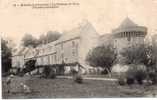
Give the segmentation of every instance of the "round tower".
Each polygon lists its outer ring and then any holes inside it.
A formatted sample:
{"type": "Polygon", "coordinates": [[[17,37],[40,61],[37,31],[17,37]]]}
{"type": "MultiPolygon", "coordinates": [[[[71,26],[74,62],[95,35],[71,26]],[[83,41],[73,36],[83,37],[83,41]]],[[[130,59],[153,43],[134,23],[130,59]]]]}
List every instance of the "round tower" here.
{"type": "Polygon", "coordinates": [[[114,38],[114,47],[119,55],[120,53],[121,52],[126,48],[134,47],[139,45],[144,44],[144,39],[147,33],[147,28],[143,26],[140,26],[136,24],[131,20],[127,17],[120,25],[119,27],[113,30],[112,31],[114,38]]]}

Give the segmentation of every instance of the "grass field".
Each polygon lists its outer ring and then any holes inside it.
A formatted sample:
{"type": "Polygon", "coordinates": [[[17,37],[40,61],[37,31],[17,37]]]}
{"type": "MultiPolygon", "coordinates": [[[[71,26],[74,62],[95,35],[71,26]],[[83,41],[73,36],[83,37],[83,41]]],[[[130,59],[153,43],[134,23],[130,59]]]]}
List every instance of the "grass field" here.
{"type": "Polygon", "coordinates": [[[15,77],[12,83],[12,93],[8,94],[6,91],[5,78],[3,78],[3,82],[2,83],[3,87],[3,91],[2,95],[4,99],[9,98],[16,98],[14,99],[21,98],[98,98],[117,97],[144,97],[153,95],[150,93],[154,92],[157,93],[157,86],[145,86],[134,85],[130,87],[131,86],[119,86],[116,82],[112,81],[91,80],[84,80],[84,83],[82,84],[78,84],[72,81],[74,80],[70,79],[45,79],[33,78],[25,77],[23,78],[19,77],[15,77]],[[19,82],[23,82],[29,86],[33,91],[32,93],[26,94],[20,92],[19,82]]]}

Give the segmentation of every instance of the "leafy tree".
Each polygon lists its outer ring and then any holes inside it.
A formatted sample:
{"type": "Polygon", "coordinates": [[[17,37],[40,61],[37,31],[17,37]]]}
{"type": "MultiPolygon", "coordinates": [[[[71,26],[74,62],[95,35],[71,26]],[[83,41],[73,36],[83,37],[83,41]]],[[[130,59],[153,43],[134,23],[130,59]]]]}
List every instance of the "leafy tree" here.
{"type": "Polygon", "coordinates": [[[140,45],[138,46],[129,48],[125,48],[125,49],[122,53],[121,51],[121,55],[125,58],[125,64],[139,64],[143,63],[141,64],[147,63],[144,61],[147,61],[147,54],[146,49],[144,45],[140,45]]]}
{"type": "Polygon", "coordinates": [[[11,52],[11,48],[9,48],[7,44],[9,43],[5,40],[1,38],[1,43],[2,49],[1,47],[2,53],[2,73],[5,73],[9,71],[11,67],[11,54],[12,56],[11,52]]]}
{"type": "Polygon", "coordinates": [[[48,43],[51,42],[52,42],[58,39],[61,35],[59,32],[53,31],[48,31],[46,37],[46,39],[48,43]]]}
{"type": "Polygon", "coordinates": [[[153,83],[157,83],[157,77],[156,70],[157,72],[156,63],[157,60],[156,56],[156,52],[155,54],[156,48],[153,46],[148,45],[144,44],[146,45],[139,45],[135,47],[127,48],[120,54],[125,58],[125,64],[128,64],[135,65],[130,67],[131,70],[128,70],[127,76],[131,76],[132,79],[136,79],[139,84],[140,84],[144,83],[142,81],[147,77],[148,77],[147,79],[152,81],[153,83]],[[139,65],[143,65],[147,68],[145,69],[141,69],[139,65]]]}
{"type": "Polygon", "coordinates": [[[25,35],[22,39],[22,45],[26,47],[31,46],[32,47],[36,47],[38,44],[38,42],[36,38],[35,38],[30,34],[25,34],[25,35]]]}
{"type": "Polygon", "coordinates": [[[106,70],[110,73],[111,72],[111,68],[113,65],[116,59],[116,54],[112,46],[105,46],[101,45],[103,46],[99,46],[95,48],[91,51],[88,53],[86,60],[91,66],[96,67],[101,67],[105,69],[108,69],[106,70]]]}
{"type": "Polygon", "coordinates": [[[38,42],[39,40],[39,44],[44,44],[42,43],[46,44],[44,43],[49,43],[54,41],[58,39],[61,35],[59,32],[53,31],[48,31],[46,35],[43,35],[45,34],[40,35],[38,42]]]}
{"type": "Polygon", "coordinates": [[[156,58],[153,50],[154,48],[154,47],[147,45],[139,45],[139,46],[128,48],[127,48],[122,52],[121,53],[122,56],[125,57],[125,63],[128,64],[143,64],[147,66],[147,67],[152,66],[154,66],[156,62],[156,58]]]}
{"type": "Polygon", "coordinates": [[[39,37],[38,42],[40,44],[46,44],[46,36],[43,34],[42,33],[39,37]]]}

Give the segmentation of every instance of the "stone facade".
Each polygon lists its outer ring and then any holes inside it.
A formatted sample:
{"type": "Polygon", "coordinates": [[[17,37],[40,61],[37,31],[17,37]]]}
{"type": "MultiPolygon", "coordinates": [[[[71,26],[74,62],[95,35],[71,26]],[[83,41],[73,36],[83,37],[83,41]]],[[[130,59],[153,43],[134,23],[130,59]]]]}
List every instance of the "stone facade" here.
{"type": "Polygon", "coordinates": [[[12,61],[13,66],[23,66],[26,61],[30,59],[36,59],[37,61],[36,65],[49,65],[67,63],[73,63],[78,62],[87,70],[93,68],[88,65],[87,64],[85,59],[89,51],[93,49],[95,47],[99,45],[111,45],[115,48],[117,53],[119,53],[126,48],[136,46],[144,43],[144,39],[146,34],[147,34],[147,28],[142,26],[139,26],[133,22],[128,18],[126,18],[119,27],[113,30],[112,29],[112,33],[99,36],[94,27],[87,21],[83,23],[78,27],[66,32],[57,40],[53,42],[51,42],[47,44],[41,45],[35,48],[30,48],[26,51],[28,52],[22,53],[18,52],[17,55],[16,55],[12,57],[13,61],[13,63],[12,61]],[[17,63],[20,62],[19,64],[17,63]]]}
{"type": "Polygon", "coordinates": [[[25,55],[29,49],[27,48],[20,48],[15,52],[13,52],[12,57],[12,67],[15,68],[22,68],[25,62],[24,60],[25,56],[25,55]]]}
{"type": "MultiPolygon", "coordinates": [[[[41,45],[35,48],[29,48],[29,50],[27,50],[27,53],[20,56],[19,59],[23,60],[23,62],[25,62],[31,59],[35,59],[37,60],[36,65],[45,65],[62,64],[63,62],[66,63],[73,63],[78,62],[86,68],[87,68],[88,70],[89,66],[84,66],[86,65],[86,61],[85,61],[87,53],[88,55],[89,50],[92,50],[97,44],[98,39],[99,35],[98,34],[94,28],[89,22],[85,22],[80,26],[69,31],[65,33],[57,40],[53,42],[51,42],[47,44],[41,45]]],[[[18,59],[15,59],[15,55],[14,57],[11,58],[14,59],[13,65],[18,62],[18,59]]],[[[23,63],[19,63],[21,64],[17,66],[22,66],[25,64],[23,63]]],[[[16,56],[17,58],[18,56],[18,55],[16,56]]]]}

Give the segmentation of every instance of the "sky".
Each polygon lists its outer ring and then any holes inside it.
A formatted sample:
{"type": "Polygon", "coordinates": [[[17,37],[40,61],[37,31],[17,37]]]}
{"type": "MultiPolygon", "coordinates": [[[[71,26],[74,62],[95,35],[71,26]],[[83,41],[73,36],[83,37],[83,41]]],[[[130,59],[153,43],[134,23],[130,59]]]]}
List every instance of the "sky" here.
{"type": "Polygon", "coordinates": [[[2,37],[6,37],[11,39],[17,44],[19,44],[23,36],[27,33],[31,34],[36,37],[51,30],[54,31],[58,31],[64,33],[64,31],[67,31],[72,29],[78,26],[82,21],[87,20],[92,24],[100,35],[108,33],[111,33],[112,29],[117,28],[126,17],[128,17],[134,22],[139,25],[148,27],[148,35],[151,35],[157,33],[157,0],[0,0],[0,32],[2,37]],[[30,7],[14,7],[13,4],[18,3],[38,3],[57,2],[75,2],[79,3],[79,5],[71,6],[62,6],[58,8],[38,9],[33,9],[30,7]]]}

